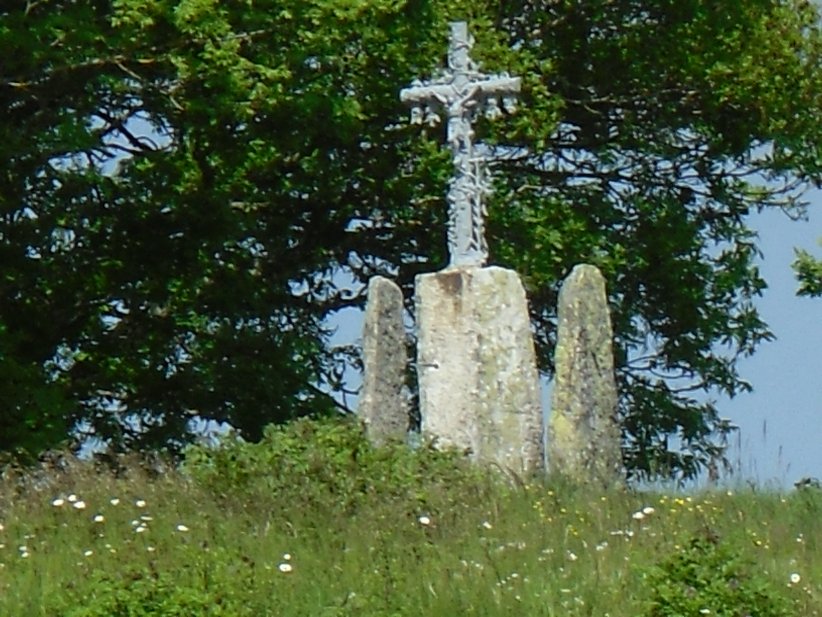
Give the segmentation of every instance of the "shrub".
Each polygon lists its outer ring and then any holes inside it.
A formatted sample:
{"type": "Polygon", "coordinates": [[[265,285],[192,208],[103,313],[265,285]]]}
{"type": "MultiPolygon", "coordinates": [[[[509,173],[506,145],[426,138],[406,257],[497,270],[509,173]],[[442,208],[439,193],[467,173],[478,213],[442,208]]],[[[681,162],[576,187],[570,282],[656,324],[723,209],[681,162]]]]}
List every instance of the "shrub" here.
{"type": "Polygon", "coordinates": [[[133,572],[119,577],[98,576],[91,587],[94,593],[66,600],[59,613],[65,617],[241,617],[254,614],[240,603],[218,589],[191,586],[168,574],[154,574],[133,572]],[[66,601],[72,605],[65,606],[66,601]]]}
{"type": "Polygon", "coordinates": [[[763,576],[755,573],[754,566],[725,548],[715,536],[698,537],[664,561],[651,572],[650,579],[653,596],[646,616],[651,617],[678,617],[707,615],[731,617],[789,617],[794,614],[785,598],[775,591],[770,581],[763,576]]]}
{"type": "Polygon", "coordinates": [[[455,451],[439,451],[429,443],[413,449],[405,444],[393,444],[377,448],[371,445],[357,421],[345,418],[302,419],[283,425],[273,425],[266,428],[263,439],[258,443],[249,443],[233,436],[216,447],[194,445],[186,451],[183,471],[204,487],[220,495],[233,496],[245,492],[260,496],[276,496],[281,503],[294,499],[301,503],[349,510],[358,506],[369,496],[379,495],[385,498],[410,499],[424,505],[439,489],[463,486],[482,487],[485,474],[455,451]]]}

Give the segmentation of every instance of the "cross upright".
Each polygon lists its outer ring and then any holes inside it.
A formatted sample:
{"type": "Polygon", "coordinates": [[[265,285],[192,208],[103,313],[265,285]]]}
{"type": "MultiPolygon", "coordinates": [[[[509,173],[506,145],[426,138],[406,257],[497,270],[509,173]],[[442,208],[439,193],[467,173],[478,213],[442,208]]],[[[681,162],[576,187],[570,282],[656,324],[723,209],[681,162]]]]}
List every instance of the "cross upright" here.
{"type": "Polygon", "coordinates": [[[502,97],[502,107],[509,112],[514,111],[515,95],[520,91],[521,80],[505,74],[483,75],[468,54],[474,41],[468,33],[466,22],[451,22],[448,55],[448,68],[437,78],[423,82],[415,79],[410,88],[401,89],[400,100],[412,105],[412,123],[427,122],[434,126],[440,119],[435,110],[444,109],[447,119],[447,139],[453,154],[455,174],[451,180],[447,197],[449,209],[448,238],[450,259],[449,267],[466,266],[483,266],[487,260],[488,251],[484,233],[485,204],[482,196],[490,191],[486,169],[489,157],[474,148],[472,124],[478,112],[483,111],[490,120],[502,115],[498,98],[502,97]]]}

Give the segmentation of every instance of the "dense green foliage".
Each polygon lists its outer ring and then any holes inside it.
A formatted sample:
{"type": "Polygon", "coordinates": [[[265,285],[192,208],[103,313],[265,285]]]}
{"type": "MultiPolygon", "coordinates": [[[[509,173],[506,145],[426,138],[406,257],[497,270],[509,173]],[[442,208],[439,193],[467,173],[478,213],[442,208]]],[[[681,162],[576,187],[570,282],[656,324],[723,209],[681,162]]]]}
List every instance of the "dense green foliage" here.
{"type": "Polygon", "coordinates": [[[257,614],[254,608],[236,601],[219,589],[219,582],[209,586],[180,585],[176,577],[166,574],[154,576],[137,573],[122,579],[100,574],[94,580],[95,595],[90,602],[61,607],[64,617],[192,617],[196,616],[213,617],[250,617],[257,614]]]}
{"type": "Polygon", "coordinates": [[[351,350],[329,349],[326,319],[341,308],[363,306],[363,285],[375,272],[394,275],[410,300],[414,275],[445,263],[444,199],[450,168],[441,126],[421,134],[406,123],[397,90],[442,64],[449,18],[467,18],[478,41],[474,53],[488,71],[508,70],[523,77],[522,108],[513,119],[477,128],[480,138],[503,145],[489,223],[492,262],[519,270],[527,285],[542,369],[551,375],[558,282],[581,260],[597,264],[607,276],[617,339],[626,465],[637,474],[693,473],[718,463],[728,427],[702,393],[736,393],[749,387],[735,369],[737,359],[771,336],[751,303],[765,286],[753,263],[758,248],[746,218],[760,207],[800,208],[800,189],[821,179],[820,42],[816,6],[803,0],[583,0],[452,3],[445,0],[50,0],[1,8],[0,127],[0,366],[17,376],[19,386],[2,388],[3,448],[36,451],[59,441],[73,427],[123,448],[178,448],[190,439],[191,418],[230,422],[246,439],[261,439],[264,425],[334,408],[324,389],[341,389],[341,368],[356,362],[351,350]]]}
{"type": "Polygon", "coordinates": [[[193,446],[186,450],[184,469],[192,478],[219,494],[243,494],[248,500],[274,494],[284,501],[297,501],[319,507],[330,508],[342,515],[349,514],[364,502],[378,495],[384,500],[400,500],[411,503],[417,502],[417,508],[427,509],[428,492],[435,487],[445,488],[458,482],[472,482],[478,486],[485,474],[456,453],[438,451],[429,445],[414,450],[403,444],[393,444],[378,449],[371,447],[362,429],[349,419],[329,419],[323,422],[300,418],[283,426],[267,426],[263,439],[257,443],[248,443],[236,438],[222,441],[219,447],[193,446]]]}
{"type": "Polygon", "coordinates": [[[822,296],[822,259],[817,259],[809,252],[801,249],[797,251],[797,258],[793,265],[800,283],[798,294],[808,296],[822,296]]]}
{"type": "Polygon", "coordinates": [[[756,605],[755,615],[791,614],[812,617],[822,614],[822,516],[822,492],[809,488],[787,494],[765,491],[676,493],[593,492],[545,478],[516,478],[480,472],[451,454],[427,449],[371,449],[356,422],[299,421],[287,428],[270,430],[260,443],[227,442],[224,449],[199,448],[183,468],[148,477],[133,455],[121,462],[116,477],[78,461],[15,476],[7,469],[0,483],[0,614],[87,617],[253,616],[406,617],[500,616],[633,617],[640,615],[744,615],[730,610],[756,605]],[[292,475],[272,478],[272,460],[286,456],[292,459],[274,468],[292,475]]]}
{"type": "Polygon", "coordinates": [[[653,573],[651,584],[654,591],[654,597],[647,615],[651,617],[677,617],[685,615],[715,615],[732,617],[740,615],[756,615],[760,617],[790,617],[795,612],[769,581],[756,570],[755,564],[747,562],[716,538],[698,537],[669,557],[653,573]]]}

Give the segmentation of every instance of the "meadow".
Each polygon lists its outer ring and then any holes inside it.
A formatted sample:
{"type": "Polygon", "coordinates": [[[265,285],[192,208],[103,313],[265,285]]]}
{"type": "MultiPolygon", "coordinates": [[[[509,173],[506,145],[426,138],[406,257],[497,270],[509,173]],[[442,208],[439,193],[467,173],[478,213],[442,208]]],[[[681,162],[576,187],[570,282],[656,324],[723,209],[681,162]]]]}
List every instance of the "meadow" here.
{"type": "Polygon", "coordinates": [[[699,491],[618,489],[605,491],[570,485],[557,478],[523,478],[510,473],[471,467],[458,454],[401,446],[371,449],[356,424],[344,421],[301,421],[269,430],[260,445],[228,440],[219,448],[199,446],[189,450],[183,465],[167,466],[126,457],[111,466],[66,459],[35,469],[6,468],[0,486],[0,615],[12,617],[285,616],[583,616],[612,617],[821,615],[822,611],[822,557],[818,548],[822,530],[822,491],[812,487],[784,492],[747,487],[699,491]]]}

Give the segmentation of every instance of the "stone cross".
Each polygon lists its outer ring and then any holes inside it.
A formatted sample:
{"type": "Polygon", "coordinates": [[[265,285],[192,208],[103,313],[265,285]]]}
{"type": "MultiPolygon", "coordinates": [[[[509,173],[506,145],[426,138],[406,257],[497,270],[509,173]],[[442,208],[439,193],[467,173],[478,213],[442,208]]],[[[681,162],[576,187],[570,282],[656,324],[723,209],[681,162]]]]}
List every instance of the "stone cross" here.
{"type": "Polygon", "coordinates": [[[424,82],[415,79],[411,87],[400,90],[400,100],[412,105],[411,122],[417,124],[427,121],[432,126],[441,121],[435,110],[443,108],[447,117],[447,139],[454,157],[455,174],[450,183],[447,197],[449,208],[448,239],[451,266],[483,266],[487,260],[488,251],[484,233],[485,208],[482,196],[490,191],[485,168],[488,157],[474,149],[472,124],[478,112],[483,111],[490,120],[502,115],[498,98],[502,98],[502,108],[510,113],[514,111],[516,93],[520,91],[521,81],[506,74],[486,75],[479,72],[477,65],[468,55],[474,41],[467,31],[467,22],[451,22],[450,27],[450,41],[448,53],[448,68],[435,79],[424,82]]]}

